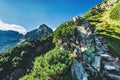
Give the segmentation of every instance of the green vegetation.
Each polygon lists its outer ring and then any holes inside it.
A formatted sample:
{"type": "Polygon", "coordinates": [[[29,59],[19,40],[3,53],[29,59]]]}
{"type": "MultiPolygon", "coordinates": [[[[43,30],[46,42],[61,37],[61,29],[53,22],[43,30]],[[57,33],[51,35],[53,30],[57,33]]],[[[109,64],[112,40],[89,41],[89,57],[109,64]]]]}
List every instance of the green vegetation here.
{"type": "Polygon", "coordinates": [[[73,33],[72,32],[75,28],[75,24],[72,20],[67,22],[66,22],[62,24],[56,29],[54,33],[54,37],[53,41],[55,44],[58,40],[59,39],[65,37],[63,38],[71,37],[69,36],[73,33]]]}
{"type": "Polygon", "coordinates": [[[119,50],[120,46],[120,38],[114,37],[110,35],[103,35],[104,39],[108,42],[108,46],[110,50],[110,52],[111,52],[113,56],[118,57],[120,58],[120,48],[119,50]]]}
{"type": "Polygon", "coordinates": [[[83,15],[83,18],[88,19],[93,16],[97,15],[101,13],[101,11],[99,7],[99,5],[97,5],[97,6],[91,9],[83,15]],[[96,8],[97,7],[99,8],[96,8]]]}
{"type": "MultiPolygon", "coordinates": [[[[46,37],[44,37],[40,40],[31,40],[24,44],[19,45],[12,48],[6,52],[0,54],[0,80],[5,78],[7,80],[9,79],[10,74],[16,70],[21,69],[23,69],[27,72],[23,72],[23,76],[15,75],[19,77],[17,78],[23,77],[19,80],[70,80],[72,79],[71,76],[70,68],[72,63],[72,59],[70,55],[70,52],[65,50],[56,49],[54,43],[58,43],[58,39],[64,39],[64,40],[70,37],[74,34],[75,27],[75,23],[71,20],[62,24],[55,30],[54,34],[55,35],[51,34],[46,37]],[[29,71],[26,70],[30,69],[29,70],[29,71]]],[[[94,28],[95,26],[95,32],[98,34],[102,35],[104,39],[107,43],[110,50],[109,50],[112,55],[120,58],[120,24],[118,23],[120,20],[120,4],[115,5],[114,4],[110,10],[103,10],[99,7],[101,7],[101,3],[95,7],[91,9],[86,13],[82,17],[90,21],[90,23],[94,28]],[[115,22],[114,20],[115,18],[115,22]]],[[[102,3],[103,4],[108,0],[106,0],[102,3]]],[[[100,76],[103,76],[103,74],[100,74],[100,76]]]]}
{"type": "Polygon", "coordinates": [[[20,79],[21,80],[71,80],[71,78],[70,67],[72,62],[72,58],[70,56],[70,52],[65,50],[54,49],[50,51],[44,55],[36,58],[36,61],[35,59],[33,70],[27,75],[20,79]]]}
{"type": "Polygon", "coordinates": [[[120,37],[120,32],[119,34],[120,28],[120,26],[118,25],[116,25],[112,24],[112,25],[107,23],[106,24],[102,24],[97,27],[96,28],[96,32],[100,34],[105,34],[113,36],[120,37]]]}
{"type": "Polygon", "coordinates": [[[120,3],[118,3],[114,9],[110,12],[110,19],[120,20],[120,3]]]}
{"type": "MultiPolygon", "coordinates": [[[[25,44],[22,44],[14,47],[10,49],[6,52],[0,54],[0,80],[5,78],[9,79],[9,77],[6,77],[10,74],[16,70],[19,69],[25,70],[25,71],[29,69],[32,69],[34,58],[37,56],[39,56],[54,48],[55,46],[52,42],[53,38],[52,36],[54,35],[50,35],[50,36],[47,37],[49,38],[44,38],[44,40],[31,40],[25,44]]],[[[19,74],[15,76],[21,77],[23,76],[19,76],[19,74]]],[[[28,72],[23,72],[23,74],[27,73],[28,72]]]]}
{"type": "Polygon", "coordinates": [[[105,0],[104,2],[99,5],[98,5],[91,9],[83,15],[83,19],[84,18],[90,21],[90,23],[94,28],[95,26],[95,31],[98,35],[99,34],[103,35],[103,38],[109,43],[107,43],[109,47],[110,51],[110,53],[114,56],[116,56],[120,58],[120,48],[119,50],[120,46],[120,31],[119,33],[120,29],[120,1],[117,2],[119,3],[115,3],[115,4],[111,6],[111,8],[107,10],[101,9],[99,8],[102,6],[106,3],[107,3],[108,0],[105,0]]]}

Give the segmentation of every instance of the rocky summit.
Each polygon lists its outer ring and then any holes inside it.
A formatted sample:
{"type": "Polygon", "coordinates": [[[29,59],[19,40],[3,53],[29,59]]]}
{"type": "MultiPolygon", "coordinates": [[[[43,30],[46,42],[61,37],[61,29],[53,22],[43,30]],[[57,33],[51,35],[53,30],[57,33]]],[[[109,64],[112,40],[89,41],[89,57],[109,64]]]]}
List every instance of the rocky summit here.
{"type": "Polygon", "coordinates": [[[29,32],[27,32],[27,33],[23,38],[27,39],[25,40],[35,39],[39,39],[43,37],[43,36],[47,36],[49,34],[53,32],[53,30],[46,25],[45,24],[41,24],[43,25],[40,25],[38,29],[33,30],[29,32]]]}

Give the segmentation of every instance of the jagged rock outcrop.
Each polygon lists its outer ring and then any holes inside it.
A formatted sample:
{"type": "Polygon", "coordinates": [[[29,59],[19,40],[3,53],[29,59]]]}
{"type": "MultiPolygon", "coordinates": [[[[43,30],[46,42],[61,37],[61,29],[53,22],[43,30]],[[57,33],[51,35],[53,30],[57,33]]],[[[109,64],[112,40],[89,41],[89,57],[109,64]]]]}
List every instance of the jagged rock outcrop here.
{"type": "Polygon", "coordinates": [[[73,63],[71,69],[73,80],[88,80],[92,78],[92,79],[96,80],[100,80],[99,77],[101,77],[97,74],[101,73],[106,76],[103,77],[108,80],[109,79],[116,80],[114,79],[119,80],[120,74],[120,66],[119,62],[120,60],[117,58],[112,57],[108,52],[108,47],[105,41],[103,41],[102,36],[95,34],[92,27],[90,26],[89,22],[85,20],[80,17],[74,17],[73,20],[76,25],[75,28],[75,30],[70,34],[73,35],[68,38],[60,38],[58,41],[58,42],[60,49],[63,49],[71,51],[75,58],[74,60],[73,58],[73,63]],[[109,78],[107,78],[108,76],[109,78]],[[117,73],[114,73],[115,72],[117,73]]]}
{"type": "Polygon", "coordinates": [[[88,76],[89,76],[85,70],[84,69],[81,62],[80,64],[75,58],[73,61],[73,64],[71,68],[72,68],[72,74],[73,80],[87,80],[88,76]],[[73,70],[73,68],[74,68],[74,69],[73,70]]]}

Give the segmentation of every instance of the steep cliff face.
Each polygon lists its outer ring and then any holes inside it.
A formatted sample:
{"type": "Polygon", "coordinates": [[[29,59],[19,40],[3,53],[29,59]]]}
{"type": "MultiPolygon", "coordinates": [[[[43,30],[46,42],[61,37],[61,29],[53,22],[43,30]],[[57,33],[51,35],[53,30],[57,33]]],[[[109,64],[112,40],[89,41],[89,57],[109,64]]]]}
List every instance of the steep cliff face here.
{"type": "MultiPolygon", "coordinates": [[[[115,57],[112,57],[108,51],[109,50],[107,45],[105,41],[103,41],[102,36],[98,35],[99,34],[94,33],[94,30],[92,26],[91,28],[89,21],[87,21],[82,18],[78,16],[73,18],[74,24],[75,25],[74,28],[69,35],[70,36],[62,37],[58,37],[58,40],[56,44],[58,48],[67,50],[71,51],[71,52],[73,56],[74,57],[72,66],[71,67],[71,71],[73,79],[74,80],[88,80],[92,79],[96,80],[107,79],[107,80],[112,79],[119,80],[120,78],[119,71],[120,73],[120,67],[119,58],[115,57]],[[116,71],[116,73],[113,72],[116,71]],[[109,60],[110,59],[112,60],[109,60]],[[116,74],[117,73],[119,74],[116,74]]],[[[69,27],[68,25],[67,22],[65,27],[69,27]]]]}

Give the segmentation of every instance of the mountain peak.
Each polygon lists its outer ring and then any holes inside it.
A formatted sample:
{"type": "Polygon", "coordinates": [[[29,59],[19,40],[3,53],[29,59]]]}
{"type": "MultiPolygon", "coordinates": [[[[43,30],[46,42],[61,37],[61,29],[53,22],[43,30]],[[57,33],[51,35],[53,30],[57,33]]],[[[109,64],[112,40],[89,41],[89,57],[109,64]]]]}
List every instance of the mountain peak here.
{"type": "Polygon", "coordinates": [[[45,24],[43,24],[38,27],[40,28],[47,27],[47,28],[49,27],[45,24]]]}
{"type": "Polygon", "coordinates": [[[40,25],[38,29],[35,29],[29,32],[28,31],[26,35],[25,36],[25,37],[27,40],[32,39],[38,39],[49,34],[53,32],[54,31],[45,24],[41,24],[43,25],[40,25]]]}
{"type": "Polygon", "coordinates": [[[43,24],[39,26],[38,31],[40,29],[41,31],[41,29],[45,31],[48,30],[51,32],[52,31],[53,33],[53,30],[45,24],[43,24]]]}

